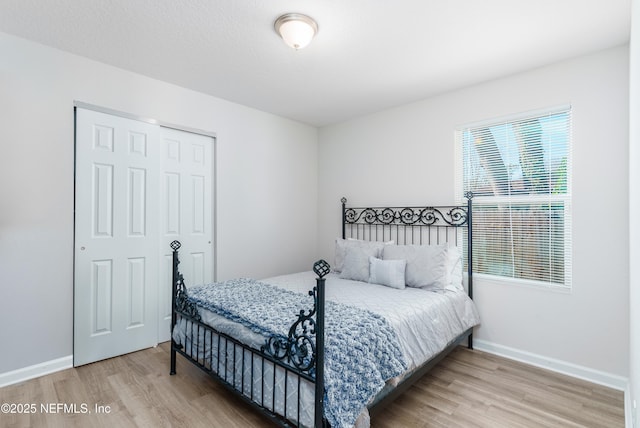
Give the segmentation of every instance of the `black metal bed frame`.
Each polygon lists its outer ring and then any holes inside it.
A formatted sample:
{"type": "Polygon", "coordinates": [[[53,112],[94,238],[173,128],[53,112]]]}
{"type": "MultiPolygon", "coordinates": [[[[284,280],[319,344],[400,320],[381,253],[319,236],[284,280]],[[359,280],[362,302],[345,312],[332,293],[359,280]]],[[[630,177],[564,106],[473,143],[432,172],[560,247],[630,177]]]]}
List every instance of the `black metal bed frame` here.
{"type": "MultiPolygon", "coordinates": [[[[308,294],[313,297],[314,305],[309,311],[300,311],[287,336],[270,336],[260,349],[254,349],[202,322],[196,305],[188,298],[183,276],[179,271],[178,251],[181,243],[173,240],[171,247],[173,251],[172,288],[172,328],[170,374],[176,374],[176,355],[180,354],[218,381],[224,386],[280,426],[300,426],[301,388],[304,382],[312,384],[315,396],[313,425],[317,428],[330,426],[324,417],[324,310],[325,276],[331,271],[327,261],[319,260],[312,267],[317,276],[316,285],[308,294]],[[191,344],[178,345],[173,338],[173,328],[183,319],[190,330],[191,344]],[[278,414],[276,408],[276,373],[284,377],[284,415],[278,414]],[[296,385],[298,401],[294,415],[288,414],[288,387],[291,378],[296,385]],[[265,402],[265,368],[272,368],[270,407],[265,402]],[[249,388],[245,388],[245,365],[250,364],[249,388]],[[210,349],[209,357],[199,351],[208,345],[210,349]],[[255,391],[256,378],[260,381],[259,391],[255,391]],[[236,379],[239,364],[241,379],[236,379]],[[256,361],[261,370],[255,374],[256,361]],[[214,359],[214,344],[217,352],[214,359]],[[229,364],[233,368],[229,374],[229,364]]],[[[459,231],[467,230],[467,248],[468,296],[473,297],[472,258],[472,195],[467,193],[467,206],[426,207],[378,207],[356,208],[346,206],[347,199],[342,197],[342,237],[378,241],[392,240],[404,244],[438,244],[452,242],[459,247],[461,237],[459,231]]],[[[472,348],[472,328],[461,334],[445,349],[408,375],[392,390],[369,406],[370,415],[374,415],[421,377],[464,340],[468,337],[468,347],[472,348]]]]}

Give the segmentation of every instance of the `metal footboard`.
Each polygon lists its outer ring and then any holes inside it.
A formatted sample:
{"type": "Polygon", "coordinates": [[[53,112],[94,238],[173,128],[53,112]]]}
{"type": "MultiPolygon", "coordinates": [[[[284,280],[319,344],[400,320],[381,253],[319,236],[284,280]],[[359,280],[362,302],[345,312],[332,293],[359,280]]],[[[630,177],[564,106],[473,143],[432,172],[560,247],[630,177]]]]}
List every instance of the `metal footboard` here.
{"type": "Polygon", "coordinates": [[[181,245],[177,240],[170,243],[173,252],[172,330],[170,375],[176,374],[176,355],[179,354],[208,374],[247,403],[267,416],[278,425],[289,427],[312,426],[319,427],[328,426],[324,418],[324,360],[324,277],[330,270],[328,264],[323,260],[314,263],[314,271],[318,275],[317,284],[309,293],[314,299],[314,307],[307,312],[301,311],[297,319],[292,325],[287,336],[271,336],[260,349],[251,347],[203,322],[195,304],[188,299],[183,277],[178,268],[179,262],[178,251],[181,245]],[[177,343],[173,334],[175,328],[183,335],[181,343],[177,343]],[[313,416],[308,418],[304,410],[305,406],[314,407],[313,416]]]}

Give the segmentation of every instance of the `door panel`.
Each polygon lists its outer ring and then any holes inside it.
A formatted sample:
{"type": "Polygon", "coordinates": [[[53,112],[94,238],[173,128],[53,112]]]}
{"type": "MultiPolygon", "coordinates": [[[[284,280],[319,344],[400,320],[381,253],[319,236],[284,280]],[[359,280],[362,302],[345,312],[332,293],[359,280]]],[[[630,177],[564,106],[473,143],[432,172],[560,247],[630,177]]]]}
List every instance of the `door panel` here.
{"type": "Polygon", "coordinates": [[[157,345],[158,269],[159,225],[156,212],[158,206],[159,148],[159,128],[150,124],[78,108],[76,114],[76,175],[74,309],[74,365],[76,366],[157,345]]]}
{"type": "Polygon", "coordinates": [[[187,286],[214,281],[213,226],[213,138],[168,128],[161,128],[161,158],[162,168],[160,205],[161,249],[162,276],[159,298],[160,321],[158,335],[160,342],[170,339],[171,301],[171,250],[169,246],[173,240],[179,240],[182,244],[180,271],[184,275],[187,286]]]}

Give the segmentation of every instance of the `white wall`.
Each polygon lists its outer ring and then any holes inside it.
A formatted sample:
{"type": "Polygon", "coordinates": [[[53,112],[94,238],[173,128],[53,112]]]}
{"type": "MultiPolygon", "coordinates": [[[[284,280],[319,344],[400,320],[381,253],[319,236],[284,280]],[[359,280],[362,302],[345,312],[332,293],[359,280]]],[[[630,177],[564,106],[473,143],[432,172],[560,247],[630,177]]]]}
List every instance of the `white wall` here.
{"type": "MultiPolygon", "coordinates": [[[[640,219],[640,213],[640,0],[633,0],[632,7],[632,24],[630,48],[630,140],[629,149],[630,171],[629,175],[630,191],[630,219],[640,219]]],[[[628,413],[632,413],[632,420],[636,421],[634,426],[638,426],[638,416],[637,404],[640,399],[640,274],[637,269],[640,262],[640,226],[631,220],[630,225],[630,299],[630,396],[626,404],[630,407],[628,413]],[[633,409],[633,403],[637,405],[633,409]]]]}
{"type": "Polygon", "coordinates": [[[307,269],[315,259],[316,228],[307,226],[315,224],[317,213],[317,132],[315,128],[79,57],[0,33],[0,236],[0,341],[0,374],[72,354],[74,152],[73,147],[73,104],[75,100],[172,123],[217,133],[217,240],[218,280],[242,275],[260,277],[307,269]]]}
{"type": "Polygon", "coordinates": [[[344,195],[355,205],[454,203],[454,131],[457,125],[568,103],[573,106],[574,136],[573,229],[574,235],[573,270],[574,286],[570,295],[520,286],[475,282],[475,298],[483,321],[475,338],[492,344],[535,355],[626,378],[629,370],[628,239],[628,46],[617,48],[482,84],[321,129],[319,135],[319,250],[322,257],[333,257],[332,241],[340,233],[339,198],[344,195]]]}

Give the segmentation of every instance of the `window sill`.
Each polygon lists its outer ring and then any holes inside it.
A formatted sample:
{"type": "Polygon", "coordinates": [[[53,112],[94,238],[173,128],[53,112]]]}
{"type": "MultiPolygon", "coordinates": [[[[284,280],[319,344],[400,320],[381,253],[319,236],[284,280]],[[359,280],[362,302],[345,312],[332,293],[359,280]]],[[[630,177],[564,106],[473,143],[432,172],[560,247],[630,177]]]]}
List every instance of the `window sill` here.
{"type": "MultiPolygon", "coordinates": [[[[473,274],[474,282],[474,286],[480,285],[477,283],[489,283],[502,286],[513,286],[533,289],[542,290],[564,294],[572,294],[572,286],[555,285],[538,281],[526,280],[485,274],[475,273],[473,274]]],[[[465,278],[468,276],[465,272],[465,278]]]]}

